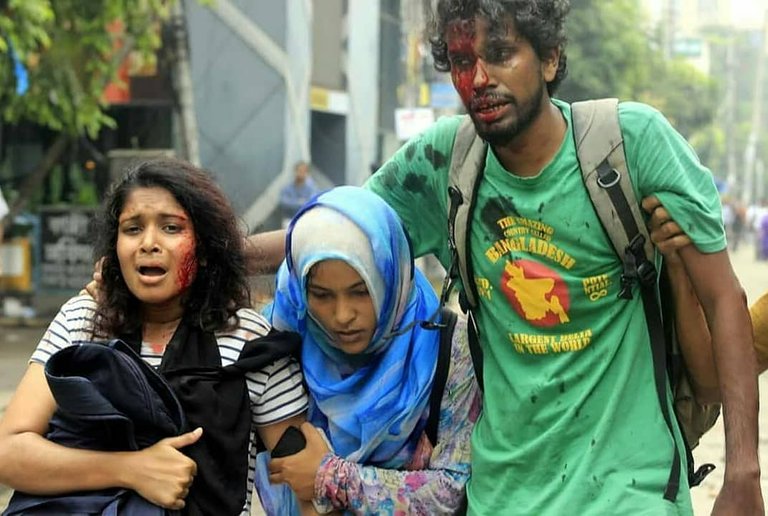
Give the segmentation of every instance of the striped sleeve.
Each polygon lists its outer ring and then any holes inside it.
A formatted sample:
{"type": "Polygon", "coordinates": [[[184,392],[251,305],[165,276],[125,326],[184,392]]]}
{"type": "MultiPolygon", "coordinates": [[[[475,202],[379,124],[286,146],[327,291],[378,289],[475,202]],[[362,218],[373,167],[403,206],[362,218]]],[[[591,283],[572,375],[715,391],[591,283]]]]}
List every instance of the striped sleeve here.
{"type": "Polygon", "coordinates": [[[254,405],[252,415],[254,426],[264,426],[273,424],[299,414],[307,410],[307,396],[304,388],[302,375],[298,364],[293,358],[282,358],[259,372],[248,375],[249,391],[253,382],[262,390],[254,405]]]}
{"type": "Polygon", "coordinates": [[[70,299],[63,305],[47,329],[29,361],[44,365],[52,354],[66,347],[93,340],[93,326],[96,308],[96,302],[88,295],[82,295],[70,299]]]}
{"type": "MultiPolygon", "coordinates": [[[[256,426],[266,426],[290,418],[307,410],[307,397],[303,384],[303,378],[299,365],[294,359],[286,357],[275,362],[259,371],[248,373],[246,379],[251,404],[252,424],[256,426]]],[[[236,330],[217,336],[223,365],[227,365],[237,360],[245,342],[267,334],[271,327],[262,315],[251,309],[242,309],[238,311],[239,324],[236,330]]]]}

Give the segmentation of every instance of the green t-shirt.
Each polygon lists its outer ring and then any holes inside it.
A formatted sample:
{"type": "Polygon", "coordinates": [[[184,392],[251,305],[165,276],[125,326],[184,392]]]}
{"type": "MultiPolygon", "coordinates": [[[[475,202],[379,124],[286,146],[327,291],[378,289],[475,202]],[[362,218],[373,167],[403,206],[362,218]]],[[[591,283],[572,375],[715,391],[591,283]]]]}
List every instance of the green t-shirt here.
{"type": "MultiPolygon", "coordinates": [[[[570,105],[555,100],[570,128],[557,154],[537,176],[523,179],[506,171],[490,151],[471,221],[469,244],[472,251],[472,269],[481,304],[477,312],[484,357],[484,411],[474,430],[472,440],[472,476],[468,488],[471,514],[520,515],[692,514],[692,508],[684,473],[676,504],[662,499],[673,455],[673,442],[658,406],[647,327],[639,294],[629,301],[617,300],[621,265],[593,209],[579,169],[571,129],[570,105]]],[[[658,111],[639,103],[621,103],[619,111],[628,165],[638,199],[655,193],[703,253],[725,249],[719,199],[711,174],[699,162],[691,148],[658,111]]],[[[435,253],[446,267],[451,263],[447,242],[447,182],[452,145],[461,117],[446,117],[406,145],[365,184],[398,211],[411,236],[416,254],[435,253]]]]}

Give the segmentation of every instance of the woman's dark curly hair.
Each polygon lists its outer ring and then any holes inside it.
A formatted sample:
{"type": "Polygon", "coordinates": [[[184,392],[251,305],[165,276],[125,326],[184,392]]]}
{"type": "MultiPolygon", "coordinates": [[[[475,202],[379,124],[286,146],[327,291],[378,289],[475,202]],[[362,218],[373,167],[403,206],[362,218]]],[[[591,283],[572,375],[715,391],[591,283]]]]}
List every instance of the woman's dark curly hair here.
{"type": "Polygon", "coordinates": [[[187,213],[194,228],[196,239],[197,274],[183,301],[185,317],[195,326],[208,331],[214,331],[230,327],[236,322],[236,311],[240,308],[250,306],[250,292],[247,277],[244,250],[244,237],[229,201],[208,173],[184,161],[169,159],[158,159],[141,163],[127,172],[122,179],[113,184],[104,202],[102,214],[98,217],[94,255],[96,259],[104,258],[102,265],[102,295],[98,304],[95,333],[100,335],[115,336],[129,334],[140,330],[142,326],[140,303],[129,290],[121,273],[116,249],[119,218],[129,194],[137,188],[162,188],[169,192],[187,213]]]}
{"type": "Polygon", "coordinates": [[[507,17],[511,17],[517,32],[530,42],[539,59],[545,58],[552,49],[560,49],[558,68],[554,79],[547,84],[547,89],[550,96],[554,95],[558,87],[567,74],[567,60],[565,52],[566,37],[564,25],[565,19],[570,7],[569,0],[438,0],[436,9],[427,30],[435,67],[437,71],[448,72],[451,68],[445,36],[446,27],[452,22],[460,20],[472,20],[478,15],[490,21],[491,30],[506,30],[507,17]]]}

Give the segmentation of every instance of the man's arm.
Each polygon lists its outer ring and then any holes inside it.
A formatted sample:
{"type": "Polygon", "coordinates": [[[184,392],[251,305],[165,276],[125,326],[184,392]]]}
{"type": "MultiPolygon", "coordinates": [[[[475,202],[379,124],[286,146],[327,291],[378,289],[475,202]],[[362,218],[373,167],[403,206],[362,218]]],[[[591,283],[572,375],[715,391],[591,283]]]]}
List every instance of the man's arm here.
{"type": "Polygon", "coordinates": [[[751,321],[747,310],[746,297],[732,269],[726,250],[705,255],[693,246],[688,246],[678,250],[705,313],[712,337],[715,358],[721,389],[726,439],[726,459],[725,482],[716,502],[713,514],[763,514],[763,505],[759,482],[760,470],[757,453],[758,437],[758,392],[756,360],[753,344],[751,321]]]}
{"type": "Polygon", "coordinates": [[[245,244],[246,262],[249,275],[272,274],[276,272],[285,257],[285,243],[286,231],[281,229],[273,231],[254,234],[248,237],[245,244]]]}

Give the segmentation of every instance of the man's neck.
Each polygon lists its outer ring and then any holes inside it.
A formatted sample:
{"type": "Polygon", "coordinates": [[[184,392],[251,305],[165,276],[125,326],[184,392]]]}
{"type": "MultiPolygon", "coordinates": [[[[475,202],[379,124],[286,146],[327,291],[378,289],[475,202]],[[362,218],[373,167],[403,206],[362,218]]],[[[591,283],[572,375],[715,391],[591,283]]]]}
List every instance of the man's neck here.
{"type": "Polygon", "coordinates": [[[525,131],[517,136],[514,140],[502,146],[494,146],[493,149],[499,161],[506,170],[515,175],[522,177],[531,177],[537,175],[552,159],[559,150],[566,132],[567,125],[558,107],[547,99],[539,115],[525,131]]]}

